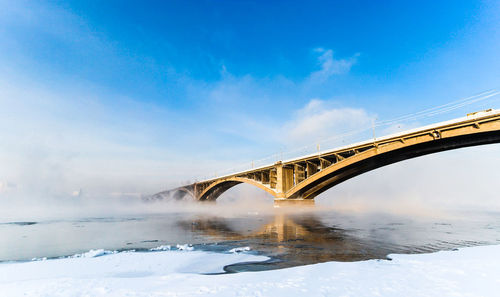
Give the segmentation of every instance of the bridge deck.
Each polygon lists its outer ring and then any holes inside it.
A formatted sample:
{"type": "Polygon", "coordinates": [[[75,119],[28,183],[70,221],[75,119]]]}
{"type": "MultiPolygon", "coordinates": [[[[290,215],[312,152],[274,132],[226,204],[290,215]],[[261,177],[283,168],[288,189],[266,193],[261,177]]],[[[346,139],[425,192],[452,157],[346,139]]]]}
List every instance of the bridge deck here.
{"type": "MultiPolygon", "coordinates": [[[[500,109],[492,109],[490,110],[477,112],[463,117],[436,123],[387,135],[370,139],[356,143],[321,151],[303,156],[287,159],[282,161],[283,164],[290,164],[321,156],[348,151],[373,145],[374,143],[379,144],[388,141],[396,140],[418,134],[424,133],[430,130],[441,130],[450,127],[455,127],[461,124],[468,124],[472,121],[479,121],[485,118],[490,118],[500,114],[500,109]]],[[[197,181],[197,183],[209,182],[234,176],[238,176],[265,169],[272,168],[275,163],[271,163],[246,170],[219,176],[213,178],[197,181]]]]}
{"type": "Polygon", "coordinates": [[[343,181],[370,170],[407,159],[431,153],[468,146],[500,142],[500,110],[489,110],[470,114],[464,117],[434,124],[352,144],[270,164],[214,178],[201,181],[172,190],[156,194],[159,195],[170,194],[176,192],[188,193],[199,200],[214,200],[226,190],[240,183],[248,183],[258,187],[273,195],[277,199],[312,199],[321,192],[343,181]]]}

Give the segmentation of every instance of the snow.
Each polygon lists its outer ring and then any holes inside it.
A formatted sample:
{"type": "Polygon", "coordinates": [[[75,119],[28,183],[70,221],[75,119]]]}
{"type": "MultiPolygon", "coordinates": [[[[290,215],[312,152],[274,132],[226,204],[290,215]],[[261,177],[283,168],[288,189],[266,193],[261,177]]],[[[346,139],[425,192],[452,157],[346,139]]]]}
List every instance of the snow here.
{"type": "Polygon", "coordinates": [[[239,247],[231,249],[229,252],[234,253],[238,253],[246,251],[250,251],[251,249],[251,248],[247,246],[248,247],[239,247]]]}
{"type": "Polygon", "coordinates": [[[182,244],[184,245],[177,244],[177,246],[176,246],[178,250],[181,250],[190,251],[194,250],[194,247],[190,246],[192,245],[186,244],[182,244]]]}
{"type": "MultiPolygon", "coordinates": [[[[76,258],[92,258],[102,256],[109,254],[118,253],[115,251],[108,251],[103,249],[99,249],[93,250],[93,249],[85,253],[80,254],[76,254],[71,257],[76,258]]],[[[46,258],[43,259],[46,260],[46,258]]]]}
{"type": "Polygon", "coordinates": [[[171,246],[169,245],[162,245],[160,246],[159,246],[155,248],[149,249],[152,251],[164,251],[171,250],[171,246]]]}
{"type": "Polygon", "coordinates": [[[268,258],[244,253],[214,253],[199,251],[178,250],[151,252],[114,253],[93,257],[68,258],[53,260],[0,264],[0,295],[13,297],[20,296],[159,296],[341,296],[497,296],[500,285],[500,246],[484,246],[429,254],[409,255],[390,255],[391,260],[372,260],[357,262],[330,262],[270,271],[209,275],[199,273],[220,272],[223,266],[232,263],[250,261],[262,261],[268,258]]]}

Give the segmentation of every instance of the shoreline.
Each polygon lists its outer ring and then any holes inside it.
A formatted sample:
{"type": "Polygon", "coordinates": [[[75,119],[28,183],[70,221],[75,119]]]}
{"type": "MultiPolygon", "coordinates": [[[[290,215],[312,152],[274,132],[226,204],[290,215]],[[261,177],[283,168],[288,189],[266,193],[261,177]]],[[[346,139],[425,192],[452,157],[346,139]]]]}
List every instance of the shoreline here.
{"type": "Polygon", "coordinates": [[[425,254],[391,254],[387,256],[392,260],[370,260],[355,262],[328,262],[275,270],[226,274],[213,274],[221,271],[224,266],[239,261],[265,261],[267,257],[244,253],[223,254],[198,251],[163,251],[151,253],[130,252],[114,253],[106,255],[38,261],[22,263],[0,263],[0,290],[9,296],[41,296],[45,295],[58,296],[122,296],[126,294],[133,296],[173,296],[177,295],[232,296],[237,292],[245,296],[303,296],[303,294],[322,295],[371,296],[379,294],[385,296],[438,296],[454,294],[458,296],[494,296],[496,289],[500,283],[500,256],[500,244],[494,245],[461,248],[453,251],[442,251],[425,254]]]}

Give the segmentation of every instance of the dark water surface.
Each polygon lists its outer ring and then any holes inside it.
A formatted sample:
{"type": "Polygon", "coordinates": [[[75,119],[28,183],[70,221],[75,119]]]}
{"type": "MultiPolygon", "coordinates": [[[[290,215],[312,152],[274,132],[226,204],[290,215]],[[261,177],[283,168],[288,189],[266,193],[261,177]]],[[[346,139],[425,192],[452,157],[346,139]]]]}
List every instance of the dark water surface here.
{"type": "Polygon", "coordinates": [[[186,212],[109,217],[100,217],[65,220],[55,220],[0,222],[0,261],[15,261],[46,257],[51,258],[73,255],[100,248],[110,250],[147,250],[163,245],[192,244],[195,249],[222,252],[238,247],[251,247],[251,252],[270,256],[272,260],[262,263],[243,263],[227,266],[226,271],[239,271],[273,269],[329,261],[356,261],[370,259],[385,259],[390,253],[423,253],[469,246],[492,244],[500,244],[500,213],[463,213],[448,219],[416,218],[378,214],[350,214],[312,208],[304,211],[271,210],[264,213],[250,212],[237,215],[211,215],[207,213],[186,212]]]}

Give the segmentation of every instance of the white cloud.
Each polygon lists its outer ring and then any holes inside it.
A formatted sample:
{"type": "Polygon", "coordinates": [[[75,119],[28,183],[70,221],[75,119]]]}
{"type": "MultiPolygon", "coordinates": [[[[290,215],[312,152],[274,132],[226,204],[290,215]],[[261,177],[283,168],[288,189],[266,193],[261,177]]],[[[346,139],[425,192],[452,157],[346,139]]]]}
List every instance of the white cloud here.
{"type": "Polygon", "coordinates": [[[327,80],[334,75],[343,74],[349,72],[351,68],[356,62],[357,54],[347,59],[334,59],[334,52],[330,49],[317,48],[315,51],[321,54],[318,58],[318,63],[320,66],[320,70],[315,71],[310,74],[309,81],[315,83],[321,83],[327,80]]]}
{"type": "Polygon", "coordinates": [[[333,108],[331,102],[316,99],[312,99],[305,107],[297,111],[295,117],[285,124],[283,128],[287,137],[286,141],[295,144],[307,144],[316,143],[321,140],[328,139],[347,132],[366,129],[370,128],[374,116],[363,109],[355,108],[333,108]]]}

